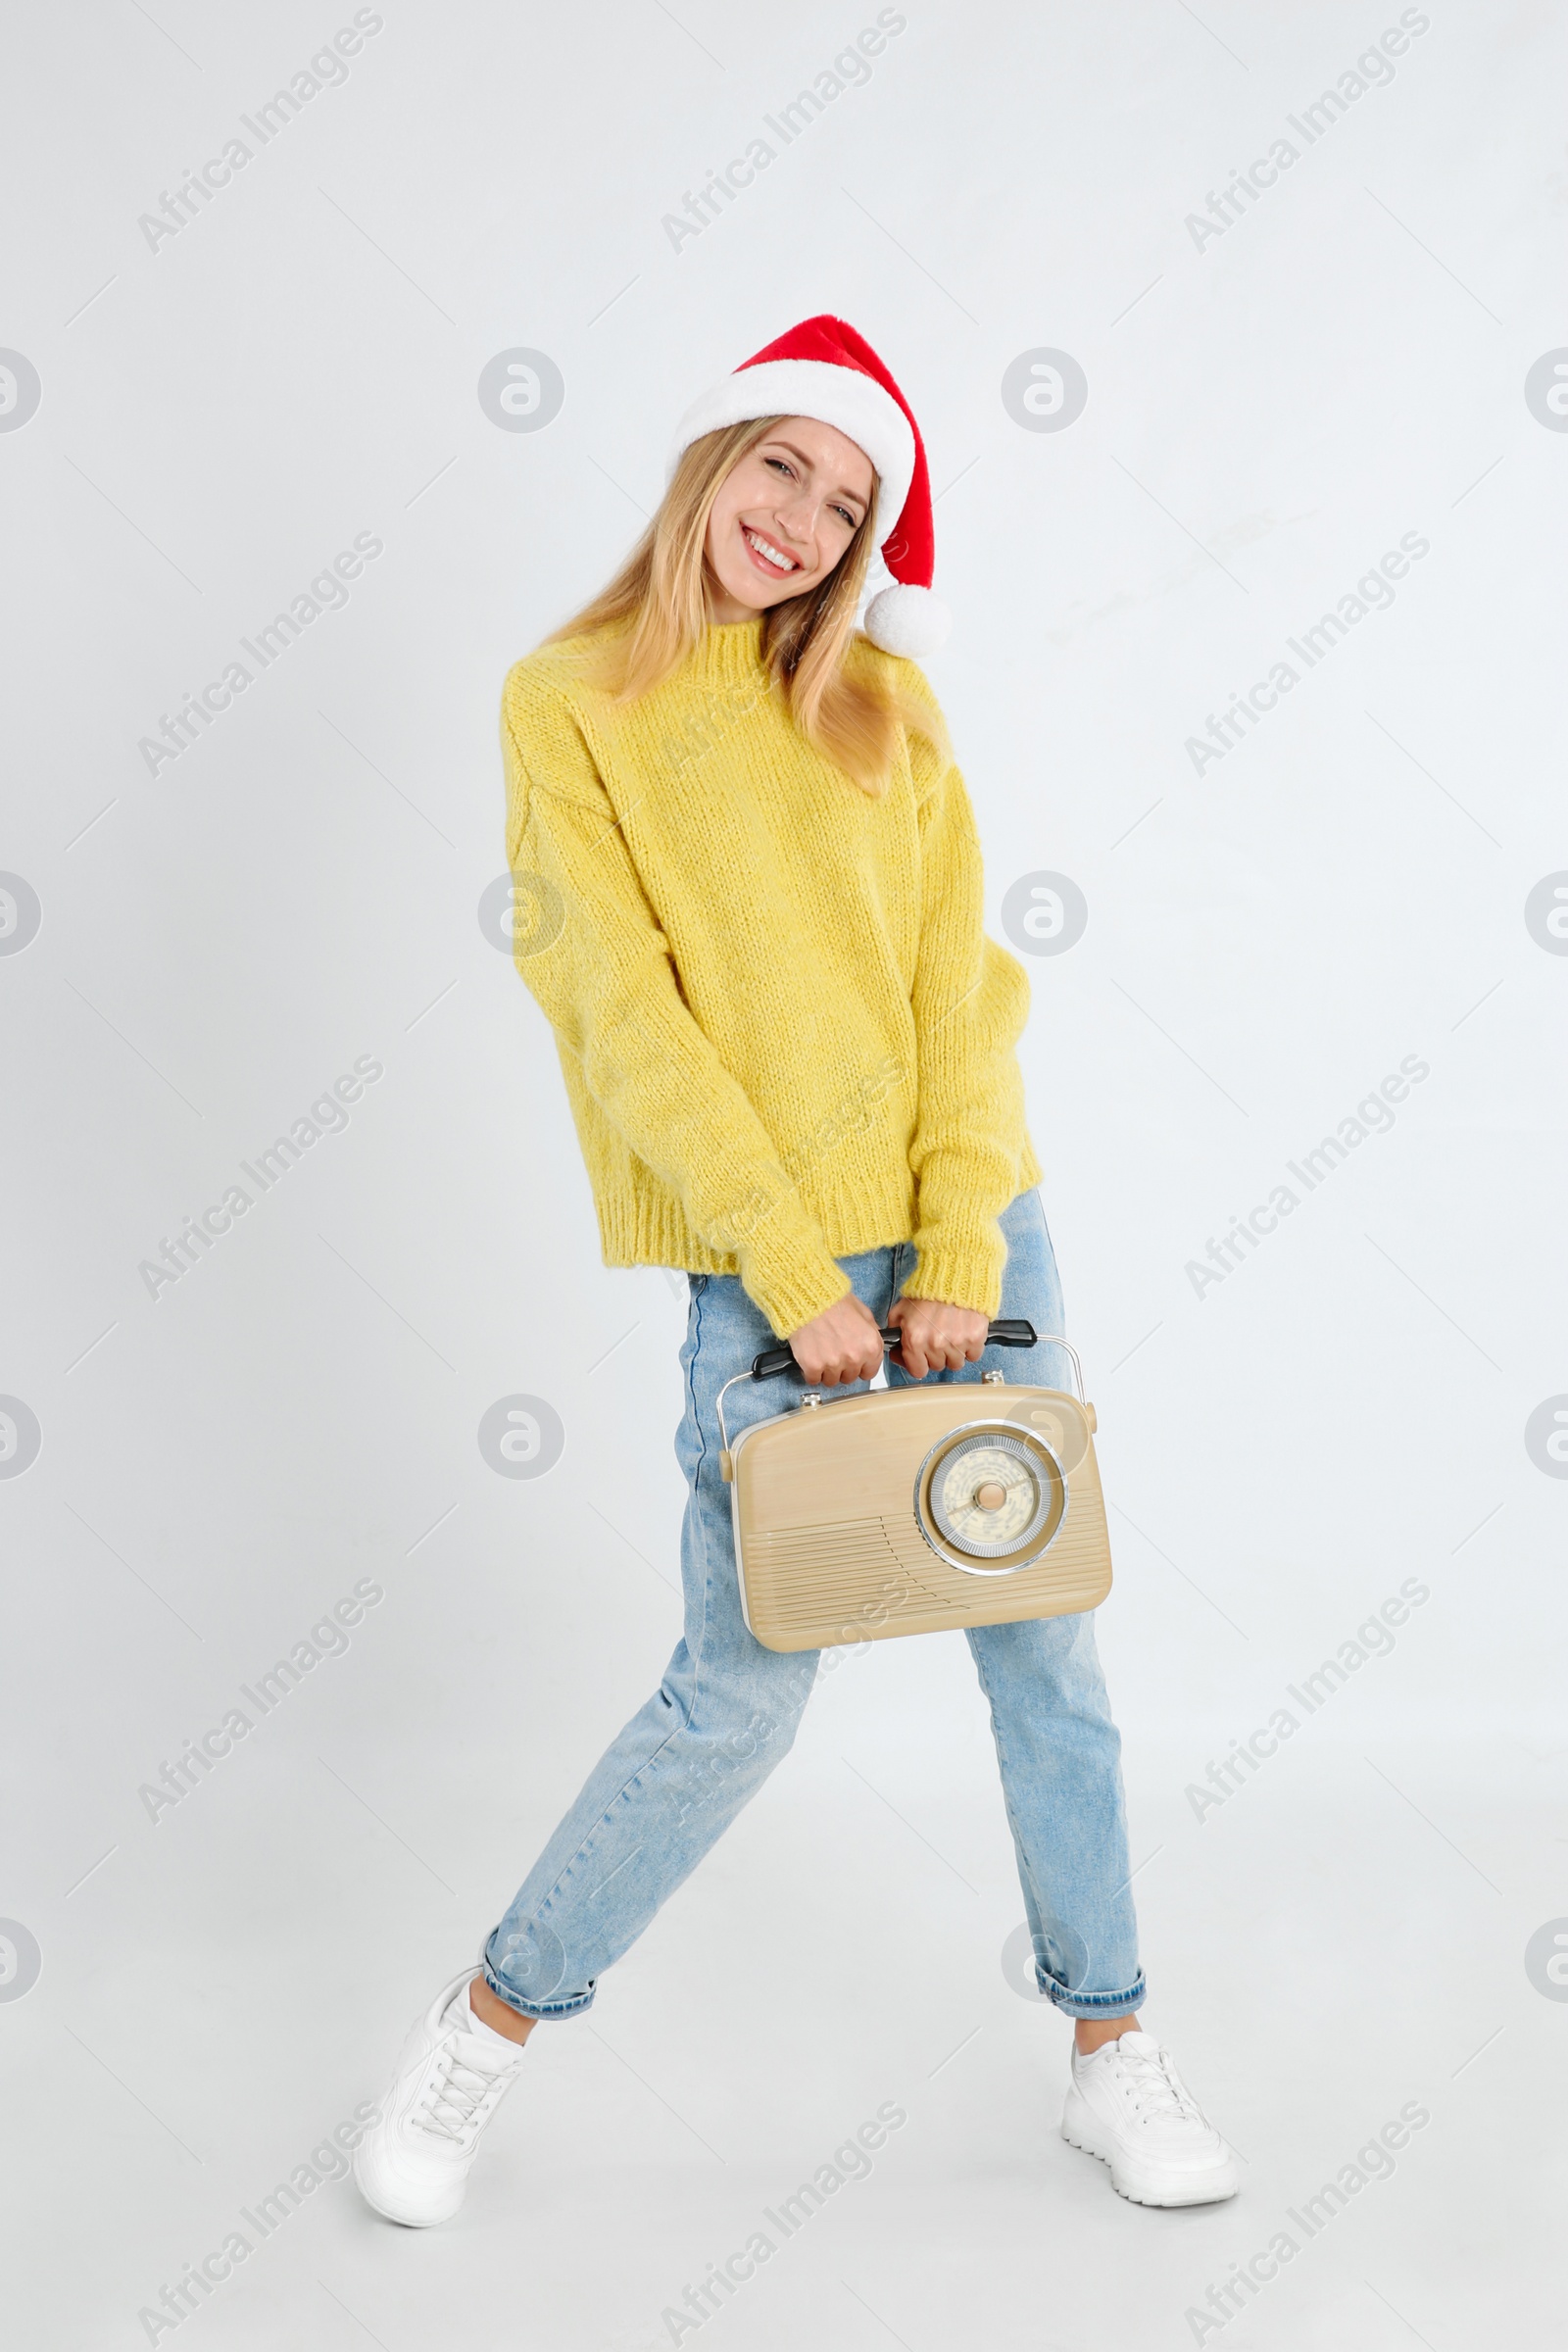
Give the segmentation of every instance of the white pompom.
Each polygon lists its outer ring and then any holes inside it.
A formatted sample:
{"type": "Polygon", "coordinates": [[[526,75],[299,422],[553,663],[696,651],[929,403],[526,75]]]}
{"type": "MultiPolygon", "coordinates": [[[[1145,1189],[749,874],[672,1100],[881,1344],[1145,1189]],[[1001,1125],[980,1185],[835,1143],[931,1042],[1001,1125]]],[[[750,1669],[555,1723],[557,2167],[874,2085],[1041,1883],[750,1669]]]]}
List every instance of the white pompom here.
{"type": "Polygon", "coordinates": [[[943,601],[930,589],[897,582],[874,595],[865,611],[863,627],[873,643],[891,655],[919,660],[937,651],[946,640],[951,626],[951,612],[943,601]]]}

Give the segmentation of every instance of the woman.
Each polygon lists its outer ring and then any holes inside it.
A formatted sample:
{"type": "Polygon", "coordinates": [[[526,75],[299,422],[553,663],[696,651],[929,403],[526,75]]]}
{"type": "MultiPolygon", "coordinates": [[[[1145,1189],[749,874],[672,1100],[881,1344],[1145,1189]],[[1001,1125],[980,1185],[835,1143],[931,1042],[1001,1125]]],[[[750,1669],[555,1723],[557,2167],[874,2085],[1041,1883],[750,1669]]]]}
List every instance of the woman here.
{"type": "MultiPolygon", "coordinates": [[[[1023,967],[983,936],[981,860],[968,797],[915,654],[939,642],[928,475],[914,416],[875,352],[844,321],[817,317],[764,349],[687,412],[660,514],[614,582],[507,679],[508,853],[533,920],[517,942],[518,969],[552,1023],[599,1213],[605,1262],[687,1269],[686,1403],[675,1448],[690,1486],[683,1529],[685,1627],[659,1690],[612,1742],[481,1951],[413,2027],[380,2118],[355,2155],[361,2190],[388,2219],[422,2226],[457,2212],[482,2130],[517,2074],[535,2023],[572,2017],[789,1748],[820,1653],[773,1653],[743,1622],[714,1409],[719,1387],[783,1337],[807,1382],[833,1390],[864,1385],[883,1363],[882,1324],[900,1333],[889,1381],[980,1379],[998,1313],[1060,1333],[1060,1298],[1014,1051],[1028,1005],[1023,967]],[[854,620],[876,546],[895,580],[854,620]]],[[[989,1704],[1043,1994],[1077,2022],[1063,2134],[1109,2163],[1117,2191],[1143,2203],[1188,2205],[1235,2194],[1235,2162],[1137,2016],[1142,1998],[1118,1750],[1088,1614],[975,1628],[967,1636],[989,1704]]],[[[1044,1343],[1007,1360],[1009,1379],[1061,1386],[1060,1353],[1044,1343]]],[[[745,1387],[730,1428],[778,1409],[772,1395],[745,1387]]]]}

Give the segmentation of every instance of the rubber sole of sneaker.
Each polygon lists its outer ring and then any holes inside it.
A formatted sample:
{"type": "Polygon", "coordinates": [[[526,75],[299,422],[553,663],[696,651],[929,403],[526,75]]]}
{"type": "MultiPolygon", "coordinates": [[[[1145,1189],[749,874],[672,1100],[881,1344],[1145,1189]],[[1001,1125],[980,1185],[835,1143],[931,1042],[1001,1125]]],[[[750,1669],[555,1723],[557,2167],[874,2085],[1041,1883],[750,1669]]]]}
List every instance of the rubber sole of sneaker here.
{"type": "Polygon", "coordinates": [[[1160,2181],[1126,2170],[1119,2163],[1115,2153],[1096,2143],[1088,2134],[1062,2122],[1061,2135],[1069,2144],[1108,2165],[1113,2189],[1126,2200],[1152,2207],[1170,2208],[1223,2201],[1237,2194],[1240,2186],[1234,2163],[1228,2156],[1209,2172],[1193,2175],[1178,2181],[1160,2181]]]}
{"type": "Polygon", "coordinates": [[[382,2218],[400,2226],[411,2228],[436,2227],[454,2218],[464,2202],[462,2195],[449,2207],[435,2213],[427,2211],[417,2213],[399,2209],[396,2194],[383,2189],[379,2183],[367,2180],[357,2161],[353,2168],[354,2180],[365,2202],[382,2218]]]}

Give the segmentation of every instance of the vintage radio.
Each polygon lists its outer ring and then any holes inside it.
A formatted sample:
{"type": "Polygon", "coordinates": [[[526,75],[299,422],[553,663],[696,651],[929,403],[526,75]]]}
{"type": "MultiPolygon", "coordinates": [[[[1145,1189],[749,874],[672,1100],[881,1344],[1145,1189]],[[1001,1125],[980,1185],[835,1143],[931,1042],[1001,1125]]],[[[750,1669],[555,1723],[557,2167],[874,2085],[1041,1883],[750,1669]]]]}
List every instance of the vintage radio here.
{"type": "MultiPolygon", "coordinates": [[[[807,1387],[790,1407],[727,1438],[722,1399],[740,1382],[799,1373],[787,1344],[764,1350],[718,1394],[722,1474],[729,1485],[745,1623],[762,1645],[779,1652],[1089,1610],[1104,1598],[1112,1581],[1108,1538],[1093,1437],[1097,1424],[1075,1348],[1048,1334],[1071,1357],[1078,1394],[1007,1383],[1003,1372],[833,1396],[807,1387]]],[[[988,1347],[1033,1347],[1038,1336],[1026,1320],[992,1321],[988,1347]]],[[[884,1346],[898,1346],[898,1330],[883,1328],[884,1346]]]]}

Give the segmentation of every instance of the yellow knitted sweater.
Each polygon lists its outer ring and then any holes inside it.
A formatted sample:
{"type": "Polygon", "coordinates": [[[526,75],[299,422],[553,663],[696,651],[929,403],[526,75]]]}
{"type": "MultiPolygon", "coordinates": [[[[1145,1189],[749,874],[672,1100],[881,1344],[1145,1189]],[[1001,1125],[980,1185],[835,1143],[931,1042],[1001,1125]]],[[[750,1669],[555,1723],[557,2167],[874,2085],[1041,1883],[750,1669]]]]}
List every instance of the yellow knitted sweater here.
{"type": "MultiPolygon", "coordinates": [[[[623,708],[584,679],[585,639],[548,646],[513,666],[503,696],[508,862],[515,878],[516,968],[551,1023],[596,1200],[605,1261],[735,1274],[781,1338],[823,1311],[851,1288],[836,1258],[913,1238],[918,1258],[905,1292],[996,1315],[1006,1250],[997,1220],[1015,1196],[1038,1181],[1015,1049],[1029,1004],[1024,967],[983,934],[982,858],[960,771],[904,729],[886,796],[874,800],[809,746],[769,680],[759,620],[710,627],[677,674],[623,708]]],[[[848,661],[880,665],[935,709],[924,674],[855,638],[848,661]]]]}

